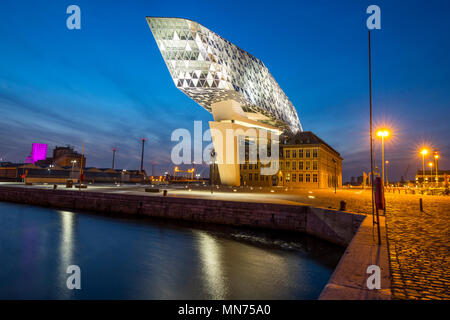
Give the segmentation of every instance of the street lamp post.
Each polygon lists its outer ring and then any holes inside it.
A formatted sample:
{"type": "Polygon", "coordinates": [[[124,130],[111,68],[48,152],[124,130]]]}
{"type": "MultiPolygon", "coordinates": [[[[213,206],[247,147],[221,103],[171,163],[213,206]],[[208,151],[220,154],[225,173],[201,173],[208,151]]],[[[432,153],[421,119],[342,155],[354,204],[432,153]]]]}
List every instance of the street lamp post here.
{"type": "Polygon", "coordinates": [[[210,180],[211,184],[211,194],[213,194],[214,183],[215,163],[215,158],[216,154],[215,149],[211,149],[211,150],[210,154],[211,158],[212,167],[210,180]]]}
{"type": "Polygon", "coordinates": [[[48,169],[48,173],[50,176],[51,170],[52,167],[53,169],[54,165],[52,164],[50,164],[48,169]]]}
{"type": "Polygon", "coordinates": [[[72,166],[71,175],[71,179],[73,179],[74,164],[78,161],[74,160],[71,160],[72,166]]]}
{"type": "Polygon", "coordinates": [[[381,137],[382,145],[382,176],[383,186],[385,186],[385,168],[384,151],[384,138],[389,136],[389,131],[387,130],[380,130],[377,132],[377,136],[381,137]]]}
{"type": "Polygon", "coordinates": [[[385,175],[386,182],[387,187],[389,185],[388,180],[388,166],[389,162],[387,159],[385,162],[386,168],[385,166],[385,171],[386,177],[385,175]]]}
{"type": "Polygon", "coordinates": [[[423,148],[420,152],[422,155],[423,164],[422,179],[423,179],[422,182],[422,186],[426,185],[425,184],[425,155],[428,154],[428,150],[425,148],[423,148]]]}
{"type": "Polygon", "coordinates": [[[144,146],[146,139],[147,138],[143,138],[141,139],[142,141],[142,145],[141,156],[140,171],[141,172],[143,172],[143,166],[144,150],[144,146]]]}
{"type": "Polygon", "coordinates": [[[438,169],[438,165],[439,153],[436,149],[434,152],[435,167],[436,175],[435,181],[436,179],[436,186],[440,185],[439,184],[438,169]]]}
{"type": "Polygon", "coordinates": [[[336,195],[337,183],[337,163],[336,159],[333,158],[332,160],[335,166],[333,167],[335,167],[334,178],[334,190],[336,195]]]}
{"type": "Polygon", "coordinates": [[[112,164],[112,169],[114,169],[115,165],[115,157],[116,149],[115,147],[111,150],[113,151],[112,164]]]}
{"type": "Polygon", "coordinates": [[[433,170],[433,162],[430,161],[428,164],[428,165],[430,168],[430,179],[429,181],[430,183],[433,175],[432,168],[433,170]]]}

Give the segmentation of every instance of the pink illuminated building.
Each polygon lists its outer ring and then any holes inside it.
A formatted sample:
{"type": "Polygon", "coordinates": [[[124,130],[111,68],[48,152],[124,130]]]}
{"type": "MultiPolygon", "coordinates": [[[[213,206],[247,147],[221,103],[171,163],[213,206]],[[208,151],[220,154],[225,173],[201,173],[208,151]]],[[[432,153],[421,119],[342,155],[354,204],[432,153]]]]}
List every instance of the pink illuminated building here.
{"type": "Polygon", "coordinates": [[[33,143],[32,145],[32,149],[30,154],[31,155],[27,157],[26,162],[27,163],[34,163],[39,160],[45,160],[47,156],[47,144],[33,143]]]}

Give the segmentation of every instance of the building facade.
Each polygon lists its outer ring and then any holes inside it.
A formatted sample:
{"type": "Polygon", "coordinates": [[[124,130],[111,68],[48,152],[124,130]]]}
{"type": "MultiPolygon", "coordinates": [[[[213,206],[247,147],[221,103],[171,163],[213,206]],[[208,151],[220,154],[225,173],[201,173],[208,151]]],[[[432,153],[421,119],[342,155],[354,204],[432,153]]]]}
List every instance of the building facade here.
{"type": "Polygon", "coordinates": [[[425,175],[422,170],[417,170],[417,173],[415,177],[415,180],[417,184],[423,184],[431,186],[448,186],[450,182],[450,170],[438,170],[437,175],[435,170],[425,170],[425,175]]]}
{"type": "Polygon", "coordinates": [[[40,160],[45,160],[47,156],[47,144],[35,143],[32,144],[32,149],[30,154],[26,159],[26,163],[33,163],[33,164],[40,160]]]}
{"type": "Polygon", "coordinates": [[[35,165],[41,166],[56,165],[62,167],[69,167],[80,168],[80,166],[86,167],[86,157],[74,150],[74,148],[70,146],[56,146],[53,150],[53,156],[45,159],[36,161],[35,165]]]}
{"type": "Polygon", "coordinates": [[[333,188],[342,186],[342,158],[339,153],[321,139],[311,132],[300,132],[292,136],[283,137],[282,144],[280,144],[280,157],[278,163],[278,173],[271,176],[261,175],[261,169],[262,165],[260,162],[254,163],[247,162],[240,165],[241,179],[241,185],[266,187],[273,186],[279,186],[299,188],[333,188]]]}

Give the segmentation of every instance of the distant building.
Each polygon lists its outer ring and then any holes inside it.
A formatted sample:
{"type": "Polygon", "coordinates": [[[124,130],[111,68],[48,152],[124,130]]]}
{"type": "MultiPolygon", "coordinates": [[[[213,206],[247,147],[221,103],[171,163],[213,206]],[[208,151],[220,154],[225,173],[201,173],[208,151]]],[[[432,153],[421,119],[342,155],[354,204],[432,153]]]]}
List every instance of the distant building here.
{"type": "Polygon", "coordinates": [[[240,165],[241,181],[241,185],[258,186],[277,186],[319,188],[329,188],[342,186],[342,158],[338,152],[309,130],[291,135],[281,137],[280,149],[279,170],[277,174],[270,176],[260,174],[261,164],[260,162],[252,164],[247,161],[240,165]]]}
{"type": "Polygon", "coordinates": [[[35,143],[32,144],[32,149],[30,154],[26,159],[26,163],[33,163],[33,165],[37,161],[46,159],[47,155],[47,144],[35,143]]]}
{"type": "Polygon", "coordinates": [[[367,184],[367,179],[366,177],[366,182],[364,182],[364,176],[358,176],[356,177],[352,176],[350,181],[345,182],[344,185],[349,186],[347,185],[354,186],[363,186],[367,184]]]}
{"type": "MultiPolygon", "coordinates": [[[[68,180],[79,180],[79,170],[72,170],[72,167],[62,167],[52,164],[40,166],[35,164],[26,164],[20,163],[16,164],[8,162],[0,162],[0,181],[25,181],[35,183],[64,183],[68,180]]],[[[88,183],[142,183],[145,179],[145,171],[142,175],[138,170],[127,170],[104,168],[85,168],[83,171],[85,175],[85,181],[88,183]]]]}
{"type": "MultiPolygon", "coordinates": [[[[425,175],[423,175],[423,171],[421,170],[417,170],[417,175],[416,173],[415,179],[416,183],[421,184],[422,184],[424,181],[426,185],[427,183],[434,184],[436,183],[436,173],[435,171],[431,172],[429,170],[425,170],[425,175]]],[[[447,184],[447,186],[450,182],[450,170],[438,170],[438,174],[437,176],[439,185],[443,185],[447,184]]]]}
{"type": "Polygon", "coordinates": [[[80,168],[82,162],[84,168],[86,165],[86,157],[75,151],[73,147],[67,146],[62,147],[60,146],[56,146],[53,151],[53,157],[49,158],[45,158],[45,160],[40,160],[36,162],[37,165],[42,166],[47,166],[51,164],[56,165],[62,167],[69,167],[80,168]]]}

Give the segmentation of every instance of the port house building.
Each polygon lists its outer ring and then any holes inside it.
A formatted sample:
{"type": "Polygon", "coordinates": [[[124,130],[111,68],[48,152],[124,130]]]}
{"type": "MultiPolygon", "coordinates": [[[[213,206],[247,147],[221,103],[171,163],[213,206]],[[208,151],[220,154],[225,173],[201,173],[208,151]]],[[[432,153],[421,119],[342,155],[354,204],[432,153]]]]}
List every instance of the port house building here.
{"type": "Polygon", "coordinates": [[[241,185],[266,187],[271,186],[279,186],[299,188],[334,188],[336,182],[337,187],[342,186],[342,159],[339,153],[312,132],[305,131],[286,138],[281,142],[280,149],[279,169],[277,175],[269,176],[260,174],[261,163],[246,163],[240,165],[241,181],[241,185]]]}
{"type": "Polygon", "coordinates": [[[336,151],[312,133],[304,132],[296,109],[262,61],[204,26],[189,19],[165,17],[147,17],[147,21],[159,50],[176,87],[213,115],[214,121],[209,122],[215,154],[224,161],[210,167],[215,168],[213,176],[218,176],[221,184],[230,186],[251,185],[307,187],[317,187],[322,188],[334,186],[335,180],[338,186],[342,184],[341,172],[341,157],[336,151]],[[232,150],[220,139],[230,130],[237,132],[241,130],[245,131],[250,128],[257,129],[252,136],[247,137],[248,141],[273,140],[272,136],[279,136],[288,130],[294,139],[288,139],[281,148],[282,154],[278,175],[260,177],[259,172],[260,164],[241,164],[237,162],[237,146],[232,150]]]}

